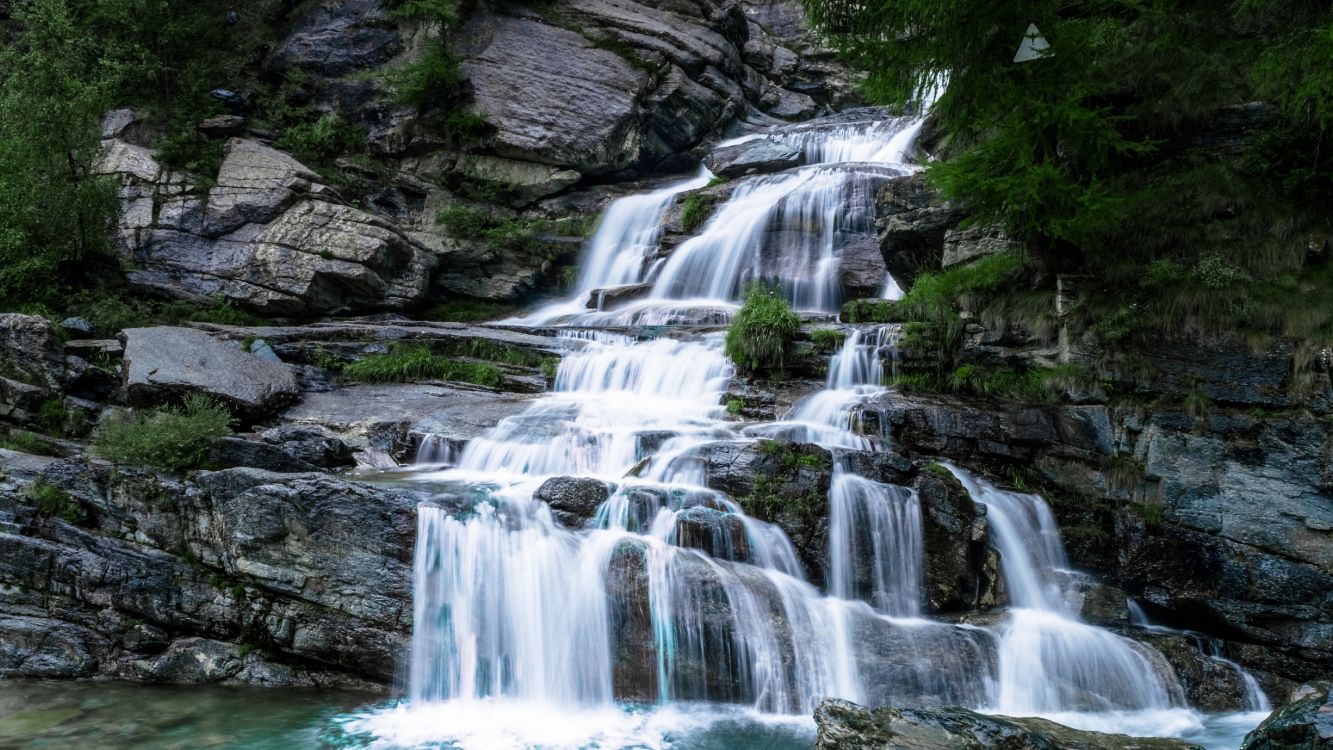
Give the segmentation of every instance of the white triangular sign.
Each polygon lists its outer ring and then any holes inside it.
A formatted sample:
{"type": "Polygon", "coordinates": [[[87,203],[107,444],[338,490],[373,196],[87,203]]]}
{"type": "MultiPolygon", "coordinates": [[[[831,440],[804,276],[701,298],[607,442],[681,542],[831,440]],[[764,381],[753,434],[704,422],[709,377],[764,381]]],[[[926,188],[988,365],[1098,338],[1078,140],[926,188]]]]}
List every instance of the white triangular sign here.
{"type": "Polygon", "coordinates": [[[1030,61],[1054,54],[1046,52],[1050,46],[1046,39],[1042,36],[1035,24],[1030,24],[1027,30],[1013,61],[1017,63],[1030,61]]]}

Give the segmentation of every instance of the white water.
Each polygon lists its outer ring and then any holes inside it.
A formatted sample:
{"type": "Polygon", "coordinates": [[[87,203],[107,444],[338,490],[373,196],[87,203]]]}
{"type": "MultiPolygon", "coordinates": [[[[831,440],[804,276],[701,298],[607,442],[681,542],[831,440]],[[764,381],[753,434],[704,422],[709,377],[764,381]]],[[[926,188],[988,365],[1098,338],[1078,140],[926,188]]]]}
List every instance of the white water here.
{"type": "MultiPolygon", "coordinates": [[[[461,747],[666,747],[684,726],[743,718],[752,725],[787,721],[773,716],[808,716],[822,698],[837,697],[874,704],[965,706],[1145,734],[1181,734],[1201,726],[1159,654],[1077,619],[1056,574],[1068,567],[1053,519],[1040,498],[1001,491],[959,469],[954,471],[987,510],[1013,610],[995,629],[924,620],[923,517],[915,492],[856,475],[852,452],[877,450],[883,437],[866,435],[857,417],[867,400],[881,396],[894,329],[847,327],[847,339],[830,361],[827,387],[798,402],[780,422],[747,425],[728,420],[723,401],[734,370],[722,352],[720,332],[648,338],[591,331],[570,332],[582,345],[561,361],[553,391],[457,452],[422,454],[433,465],[411,477],[446,492],[420,512],[408,704],[359,719],[360,726],[394,747],[446,742],[461,747]],[[835,453],[821,591],[786,533],[706,485],[705,446],[776,438],[815,443],[835,453]],[[607,483],[609,496],[585,528],[564,528],[533,492],[554,476],[592,477],[607,483]],[[745,707],[694,710],[697,701],[745,707]]],[[[814,166],[743,180],[697,236],[683,243],[663,264],[650,265],[662,214],[675,196],[706,178],[614,203],[589,247],[576,294],[524,320],[592,325],[724,321],[747,278],[775,280],[803,308],[828,311],[841,302],[835,274],[846,232],[868,227],[875,182],[913,168],[899,164],[918,124],[901,119],[770,133],[802,149],[814,166]],[[640,280],[654,283],[650,299],[611,311],[583,313],[590,290],[640,280]]]]}

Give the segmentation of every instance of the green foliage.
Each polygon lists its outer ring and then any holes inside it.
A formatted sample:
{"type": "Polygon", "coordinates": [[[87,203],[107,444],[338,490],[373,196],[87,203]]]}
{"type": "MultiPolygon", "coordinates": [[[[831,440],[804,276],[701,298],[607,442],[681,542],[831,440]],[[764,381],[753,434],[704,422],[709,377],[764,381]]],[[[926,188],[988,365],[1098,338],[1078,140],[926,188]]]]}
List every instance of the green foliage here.
{"type": "Polygon", "coordinates": [[[365,132],[344,120],[335,113],[326,113],[314,121],[296,125],[285,129],[277,143],[278,147],[290,151],[303,161],[314,162],[327,162],[335,156],[360,152],[365,148],[366,139],[365,132]]]}
{"type": "Polygon", "coordinates": [[[0,434],[0,448],[33,455],[56,456],[60,453],[52,443],[31,433],[13,429],[9,429],[4,434],[0,434]]]}
{"type": "Polygon", "coordinates": [[[1128,507],[1145,522],[1149,528],[1156,528],[1161,526],[1164,521],[1164,507],[1160,503],[1150,502],[1129,503],[1128,507]]]}
{"type": "Polygon", "coordinates": [[[809,336],[821,353],[829,354],[841,348],[847,337],[847,333],[841,329],[833,329],[814,329],[809,336]]]}
{"type": "Polygon", "coordinates": [[[548,239],[552,236],[585,236],[590,230],[592,224],[582,217],[568,217],[560,219],[508,217],[492,210],[456,205],[451,205],[437,215],[437,221],[448,235],[458,238],[482,241],[493,247],[517,252],[540,253],[553,257],[548,239]]]}
{"type": "Polygon", "coordinates": [[[459,361],[437,356],[425,345],[395,345],[387,353],[371,355],[346,365],[342,368],[342,375],[353,381],[371,383],[410,382],[424,380],[446,380],[471,383],[492,388],[500,387],[504,380],[502,371],[493,365],[459,361]]]}
{"type": "Polygon", "coordinates": [[[879,323],[902,322],[904,318],[898,310],[897,304],[892,301],[876,299],[856,299],[846,302],[840,312],[840,320],[847,323],[879,323]]]}
{"type": "Polygon", "coordinates": [[[943,157],[928,169],[933,181],[982,225],[997,225],[1026,246],[1036,279],[1049,291],[1056,273],[1076,272],[1084,277],[1071,321],[1092,327],[1100,340],[1114,346],[1154,332],[1209,334],[1230,330],[1333,340],[1333,301],[1321,290],[1330,278],[1328,249],[1311,252],[1333,235],[1327,207],[1333,200],[1333,12],[1329,4],[1270,0],[1187,4],[1148,0],[1082,3],[903,0],[804,0],[807,16],[848,59],[867,71],[866,92],[875,101],[900,104],[923,97],[947,79],[935,107],[939,123],[934,150],[943,157]],[[1014,64],[1012,57],[1029,23],[1035,23],[1050,44],[1049,53],[1035,61],[1014,64]]]}
{"type": "Polygon", "coordinates": [[[696,193],[692,193],[684,198],[680,216],[682,226],[686,232],[694,232],[705,224],[711,215],[715,200],[713,196],[696,193]]]}
{"type": "Polygon", "coordinates": [[[205,396],[194,395],[187,397],[182,407],[164,407],[133,415],[123,414],[104,419],[94,431],[89,449],[93,454],[118,464],[132,464],[153,466],[175,471],[185,471],[201,465],[211,443],[229,432],[230,415],[227,408],[205,396]]]}
{"type": "Polygon", "coordinates": [[[310,364],[320,369],[332,372],[340,372],[347,363],[341,358],[327,349],[322,347],[316,347],[310,355],[310,364]]]}
{"type": "Polygon", "coordinates": [[[44,517],[54,517],[76,525],[88,523],[89,517],[87,509],[77,500],[60,488],[42,479],[38,479],[25,490],[25,497],[37,506],[38,513],[44,517]]]}
{"type": "Polygon", "coordinates": [[[1064,392],[1072,388],[1086,388],[1097,384],[1096,374],[1084,367],[1076,365],[1061,365],[1050,368],[1021,369],[1005,367],[988,367],[972,364],[960,365],[942,377],[931,372],[909,372],[896,374],[890,381],[890,385],[905,392],[944,393],[955,393],[1034,404],[1045,404],[1058,402],[1064,392]]]}
{"type": "Polygon", "coordinates": [[[756,282],[749,285],[742,305],[726,333],[725,344],[726,355],[741,368],[750,371],[771,370],[782,371],[785,357],[800,326],[800,320],[779,292],[756,282]]]}
{"type": "Polygon", "coordinates": [[[222,325],[251,326],[264,324],[264,319],[235,307],[223,300],[215,300],[212,306],[184,300],[163,301],[149,300],[124,294],[116,289],[100,288],[78,292],[69,296],[62,306],[66,314],[83,317],[93,324],[96,335],[110,338],[123,329],[156,325],[175,325],[187,322],[212,323],[222,325]]]}
{"type": "Polygon", "coordinates": [[[740,415],[744,407],[744,403],[741,399],[731,398],[726,401],[726,409],[728,413],[733,416],[740,415]]]}
{"type": "Polygon", "coordinates": [[[47,433],[68,437],[73,437],[83,434],[87,428],[86,419],[83,413],[75,409],[66,408],[62,399],[58,398],[51,398],[44,402],[41,406],[36,417],[36,424],[47,433]]]}
{"type": "Polygon", "coordinates": [[[474,322],[492,320],[511,314],[514,310],[512,306],[502,303],[485,300],[459,298],[435,305],[424,312],[424,319],[433,321],[474,322]]]}

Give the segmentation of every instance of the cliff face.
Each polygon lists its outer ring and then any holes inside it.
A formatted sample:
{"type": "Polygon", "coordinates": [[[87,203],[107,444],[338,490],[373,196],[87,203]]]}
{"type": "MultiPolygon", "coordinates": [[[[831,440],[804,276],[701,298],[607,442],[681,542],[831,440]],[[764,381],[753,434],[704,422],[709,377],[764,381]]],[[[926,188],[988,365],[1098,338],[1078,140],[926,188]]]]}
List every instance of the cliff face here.
{"type": "Polygon", "coordinates": [[[320,173],[273,147],[274,134],[250,128],[244,103],[232,115],[200,122],[200,133],[227,142],[218,174],[190,174],[163,168],[134,112],[118,109],[103,124],[105,155],[98,170],[119,179],[122,210],[116,234],[131,286],[158,296],[220,299],[263,314],[302,317],[350,311],[403,310],[454,297],[513,300],[555,284],[577,251],[579,238],[527,229],[559,218],[590,221],[622,182],[697,169],[700,155],[692,150],[739,120],[805,119],[852,100],[852,75],[812,43],[794,3],[681,2],[654,4],[559,1],[538,10],[518,4],[478,5],[448,42],[460,59],[466,100],[453,113],[484,120],[483,134],[460,145],[438,111],[395,104],[384,77],[422,57],[433,29],[394,20],[381,2],[359,1],[317,3],[290,24],[263,63],[262,77],[300,81],[304,102],[365,134],[365,154],[334,157],[337,166],[320,173]],[[450,205],[486,209],[519,233],[538,235],[504,246],[440,226],[436,216],[450,205]]]}

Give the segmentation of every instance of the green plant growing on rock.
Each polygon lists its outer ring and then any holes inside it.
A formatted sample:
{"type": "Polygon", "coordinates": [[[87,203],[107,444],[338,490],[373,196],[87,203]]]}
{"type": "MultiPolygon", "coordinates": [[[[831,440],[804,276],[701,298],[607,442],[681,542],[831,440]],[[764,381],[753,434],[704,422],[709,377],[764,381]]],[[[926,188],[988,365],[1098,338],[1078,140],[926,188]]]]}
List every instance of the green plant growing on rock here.
{"type": "Polygon", "coordinates": [[[821,353],[828,354],[833,352],[841,348],[847,337],[846,332],[840,329],[832,328],[811,330],[810,338],[821,353]]]}
{"type": "Polygon", "coordinates": [[[496,389],[504,383],[503,371],[493,365],[460,361],[437,356],[425,345],[400,345],[395,345],[386,353],[370,355],[344,366],[342,375],[352,381],[370,383],[410,382],[425,380],[445,380],[470,383],[496,389]]]}
{"type": "Polygon", "coordinates": [[[0,434],[0,448],[33,455],[50,456],[56,456],[60,453],[52,443],[31,433],[9,428],[4,434],[0,434]]]}
{"type": "Polygon", "coordinates": [[[726,354],[739,367],[750,372],[763,371],[781,371],[788,351],[800,326],[800,320],[779,292],[757,282],[752,282],[747,289],[744,301],[727,331],[724,344],[726,354]]]}
{"type": "Polygon", "coordinates": [[[79,436],[86,430],[86,419],[82,413],[75,409],[70,409],[65,406],[62,398],[52,398],[42,403],[37,415],[36,422],[47,433],[69,437],[79,436]]]}
{"type": "Polygon", "coordinates": [[[704,225],[711,216],[715,198],[711,196],[696,193],[692,193],[684,198],[682,205],[680,216],[681,225],[686,232],[693,233],[704,225]]]}
{"type": "Polygon", "coordinates": [[[87,509],[76,499],[59,487],[52,484],[43,479],[38,479],[29,486],[24,493],[26,498],[36,505],[39,516],[59,518],[71,524],[80,525],[87,523],[89,516],[87,509]]]}
{"type": "Polygon", "coordinates": [[[744,403],[741,399],[735,398],[731,398],[726,401],[726,409],[728,413],[733,416],[736,416],[741,414],[744,407],[744,403]]]}
{"type": "Polygon", "coordinates": [[[103,420],[93,432],[89,450],[95,455],[118,464],[148,465],[173,471],[184,471],[200,467],[212,442],[228,433],[231,417],[226,407],[206,396],[190,395],[181,407],[162,407],[145,412],[113,416],[103,420]]]}

